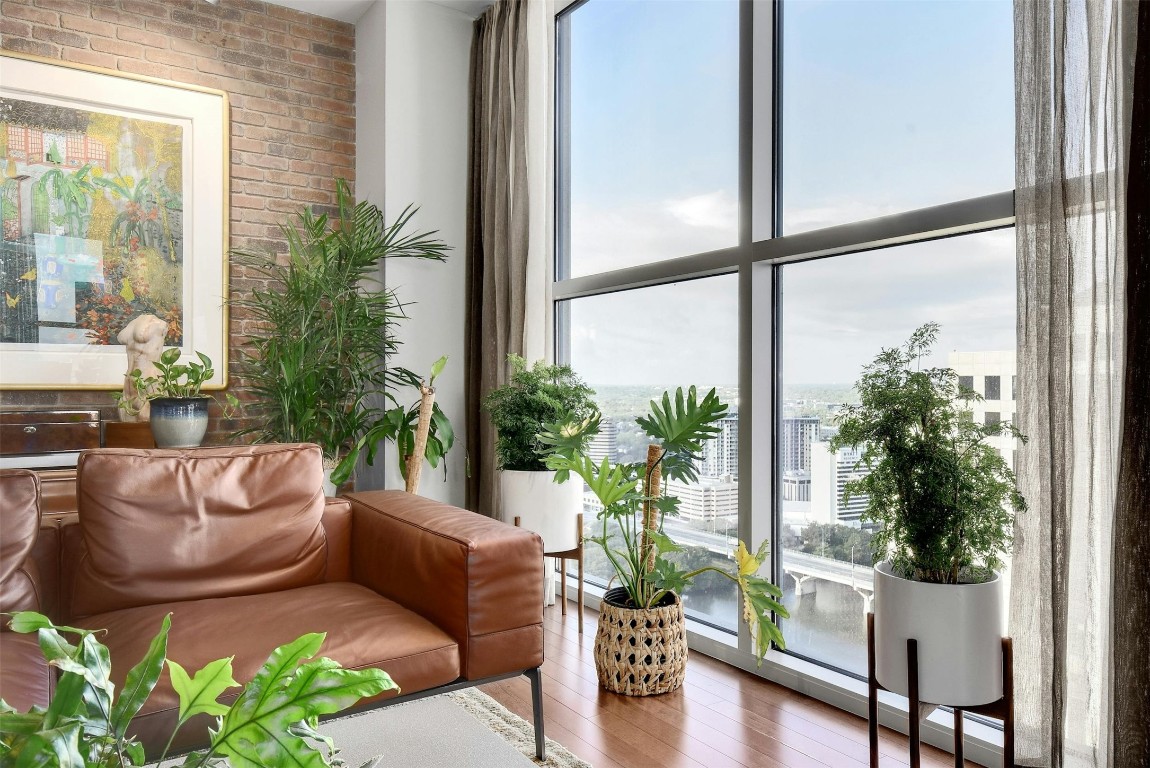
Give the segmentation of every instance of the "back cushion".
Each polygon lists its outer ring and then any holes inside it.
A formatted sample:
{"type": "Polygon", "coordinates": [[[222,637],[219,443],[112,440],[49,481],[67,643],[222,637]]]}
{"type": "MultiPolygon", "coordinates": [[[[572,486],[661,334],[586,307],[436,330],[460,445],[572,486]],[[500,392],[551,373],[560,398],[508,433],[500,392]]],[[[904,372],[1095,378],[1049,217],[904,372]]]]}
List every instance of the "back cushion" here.
{"type": "Polygon", "coordinates": [[[78,461],[77,499],[83,546],[72,573],[70,615],[75,618],[136,606],[205,598],[257,594],[322,583],[328,553],[321,521],[325,506],[320,449],[313,445],[263,445],[185,450],[106,449],[84,452],[78,461]]]}
{"type": "MultiPolygon", "coordinates": [[[[36,474],[27,470],[0,470],[0,612],[40,609],[37,591],[37,577],[31,555],[40,526],[40,485],[36,474]]],[[[6,628],[8,621],[4,618],[0,623],[6,628]]]]}

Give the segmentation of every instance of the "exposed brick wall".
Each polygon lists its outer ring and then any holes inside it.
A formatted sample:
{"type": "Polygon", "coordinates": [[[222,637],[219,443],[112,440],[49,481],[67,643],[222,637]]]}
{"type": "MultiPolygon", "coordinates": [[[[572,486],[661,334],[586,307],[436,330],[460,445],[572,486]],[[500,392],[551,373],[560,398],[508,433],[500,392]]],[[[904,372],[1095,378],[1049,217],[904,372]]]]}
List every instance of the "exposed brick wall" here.
{"type": "MultiPolygon", "coordinates": [[[[355,179],[355,26],[253,0],[221,0],[218,6],[201,0],[0,0],[0,48],[219,89],[229,93],[231,110],[230,247],[284,250],[277,225],[306,205],[328,206],[334,202],[334,178],[355,179]]],[[[110,396],[103,392],[65,391],[0,391],[0,405],[50,407],[73,405],[100,406],[110,418],[115,412],[110,396]]],[[[251,321],[231,312],[229,358],[257,330],[251,321]]],[[[214,417],[207,443],[227,442],[227,432],[245,425],[242,418],[225,423],[214,417]]],[[[258,283],[233,266],[230,271],[232,295],[256,288],[258,283]]],[[[243,400],[243,382],[232,374],[230,390],[243,400]]]]}

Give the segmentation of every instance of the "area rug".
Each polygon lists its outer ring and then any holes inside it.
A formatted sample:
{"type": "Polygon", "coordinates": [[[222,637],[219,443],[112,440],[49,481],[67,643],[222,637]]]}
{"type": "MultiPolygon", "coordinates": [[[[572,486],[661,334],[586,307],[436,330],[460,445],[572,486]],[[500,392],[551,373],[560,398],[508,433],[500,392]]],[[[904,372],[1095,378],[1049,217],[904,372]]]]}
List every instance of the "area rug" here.
{"type": "Polygon", "coordinates": [[[550,768],[593,768],[554,740],[547,739],[547,761],[540,763],[534,760],[534,731],[531,725],[476,688],[461,691],[329,721],[322,724],[320,730],[331,737],[340,750],[340,756],[350,768],[357,768],[378,756],[375,768],[527,768],[540,765],[550,768]]]}

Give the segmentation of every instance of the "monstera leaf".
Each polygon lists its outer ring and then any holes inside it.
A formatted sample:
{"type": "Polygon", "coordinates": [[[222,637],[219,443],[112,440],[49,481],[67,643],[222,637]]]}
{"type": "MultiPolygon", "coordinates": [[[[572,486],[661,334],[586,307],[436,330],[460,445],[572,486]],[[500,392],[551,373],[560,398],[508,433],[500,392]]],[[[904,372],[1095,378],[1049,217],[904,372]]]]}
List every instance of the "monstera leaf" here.
{"type": "Polygon", "coordinates": [[[276,649],[221,720],[219,730],[213,734],[209,754],[226,756],[233,768],[323,767],[332,764],[330,756],[301,736],[297,724],[312,722],[316,716],[337,712],[350,706],[361,698],[399,688],[383,670],[348,670],[326,657],[304,663],[318,652],[326,635],[313,632],[276,649]]]}

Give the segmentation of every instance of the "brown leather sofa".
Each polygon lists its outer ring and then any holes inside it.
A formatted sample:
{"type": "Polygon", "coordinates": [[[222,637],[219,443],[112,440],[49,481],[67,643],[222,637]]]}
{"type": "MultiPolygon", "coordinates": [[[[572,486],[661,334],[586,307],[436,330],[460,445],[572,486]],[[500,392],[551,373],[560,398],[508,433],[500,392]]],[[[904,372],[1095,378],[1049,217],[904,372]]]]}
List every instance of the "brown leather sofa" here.
{"type": "MultiPolygon", "coordinates": [[[[382,667],[403,689],[358,705],[362,709],[526,673],[532,682],[538,754],[543,752],[540,670],[543,659],[542,606],[543,548],[539,536],[469,512],[398,491],[368,491],[333,500],[322,497],[320,449],[310,445],[268,445],[188,450],[103,449],[82,453],[76,470],[76,513],[67,512],[67,477],[47,477],[45,499],[52,510],[31,549],[25,532],[9,553],[9,477],[4,476],[4,561],[0,573],[7,580],[32,553],[30,570],[41,571],[39,607],[59,623],[105,630],[116,684],[143,655],[166,613],[173,614],[167,655],[191,671],[214,659],[232,655],[236,680],[248,681],[273,648],[308,632],[327,632],[321,653],[350,668],[382,667]]],[[[165,674],[133,724],[133,730],[153,753],[165,743],[175,721],[177,699],[165,674]]],[[[8,660],[9,633],[5,633],[0,696],[48,696],[51,690],[27,689],[8,660]]],[[[204,742],[209,719],[182,728],[176,746],[191,747],[204,742]]],[[[20,518],[38,517],[38,505],[28,501],[20,518]]],[[[27,472],[18,479],[28,496],[27,472]]]]}
{"type": "MultiPolygon", "coordinates": [[[[37,474],[26,470],[0,470],[0,611],[5,613],[26,610],[42,610],[40,595],[42,586],[37,562],[32,555],[41,523],[40,484],[37,474]]],[[[6,620],[0,628],[0,697],[20,711],[26,711],[33,706],[47,706],[53,689],[54,678],[41,652],[35,635],[18,634],[9,631],[6,620]]]]}

